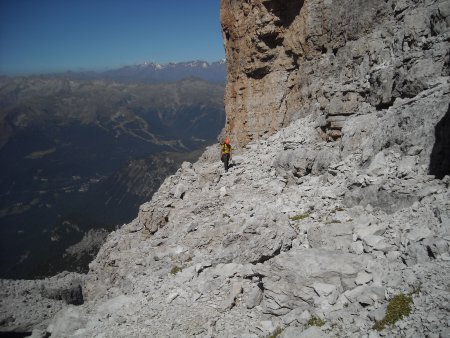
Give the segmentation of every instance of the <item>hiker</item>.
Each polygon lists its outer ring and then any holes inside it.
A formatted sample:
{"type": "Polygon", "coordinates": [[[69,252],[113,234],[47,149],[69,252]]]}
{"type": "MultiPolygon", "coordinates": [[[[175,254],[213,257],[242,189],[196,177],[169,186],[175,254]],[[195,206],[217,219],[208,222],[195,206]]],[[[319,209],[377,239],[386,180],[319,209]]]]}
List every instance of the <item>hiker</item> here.
{"type": "Polygon", "coordinates": [[[221,160],[224,164],[225,172],[227,172],[229,167],[229,162],[231,159],[231,150],[230,139],[227,137],[225,141],[221,145],[221,160]]]}

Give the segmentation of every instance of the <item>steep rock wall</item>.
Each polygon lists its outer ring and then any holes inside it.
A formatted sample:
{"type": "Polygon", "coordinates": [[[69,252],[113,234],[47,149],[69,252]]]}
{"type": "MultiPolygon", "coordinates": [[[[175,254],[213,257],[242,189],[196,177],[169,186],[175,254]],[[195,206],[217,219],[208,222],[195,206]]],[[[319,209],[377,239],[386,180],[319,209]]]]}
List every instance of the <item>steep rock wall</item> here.
{"type": "Polygon", "coordinates": [[[342,136],[342,129],[348,116],[360,111],[363,106],[369,112],[377,112],[389,108],[396,98],[410,98],[435,85],[441,77],[449,74],[448,32],[450,20],[450,4],[444,0],[404,0],[400,1],[352,0],[253,0],[245,1],[221,0],[221,17],[227,60],[227,85],[225,99],[227,119],[225,132],[232,135],[236,146],[242,146],[254,139],[264,138],[296,119],[317,112],[323,115],[320,126],[325,139],[336,140],[342,136]]]}

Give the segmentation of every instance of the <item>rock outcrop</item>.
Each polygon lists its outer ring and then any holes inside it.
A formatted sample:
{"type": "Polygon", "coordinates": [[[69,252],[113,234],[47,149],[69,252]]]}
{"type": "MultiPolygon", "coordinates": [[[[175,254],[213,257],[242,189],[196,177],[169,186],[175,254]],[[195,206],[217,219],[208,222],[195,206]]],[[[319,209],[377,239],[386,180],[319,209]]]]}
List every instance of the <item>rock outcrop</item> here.
{"type": "Polygon", "coordinates": [[[40,280],[0,280],[1,291],[0,292],[0,333],[11,331],[19,333],[30,332],[34,331],[37,336],[45,336],[47,327],[54,316],[68,305],[81,305],[84,301],[82,290],[82,286],[84,282],[85,275],[74,273],[62,273],[51,278],[40,280]]]}
{"type": "MultiPolygon", "coordinates": [[[[227,1],[221,3],[230,74],[227,89],[228,128],[244,147],[234,158],[230,170],[225,173],[218,156],[218,147],[211,146],[195,164],[185,162],[174,175],[166,179],[152,200],[141,206],[138,218],[110,234],[93,262],[82,286],[84,304],[65,306],[45,329],[53,337],[269,337],[448,337],[450,333],[450,188],[450,173],[438,156],[448,151],[448,122],[450,91],[448,68],[449,30],[447,3],[438,1],[357,2],[311,1],[227,1]],[[273,60],[253,57],[252,62],[238,57],[250,51],[241,46],[245,32],[238,29],[240,25],[268,29],[262,36],[273,60]],[[242,109],[230,94],[234,87],[248,93],[244,101],[252,99],[268,112],[267,120],[255,110],[242,109]],[[295,83],[285,96],[271,93],[269,82],[283,73],[295,83]],[[304,46],[296,67],[290,69],[286,45],[295,50],[304,46]],[[404,299],[400,307],[393,307],[397,299],[404,299]],[[264,90],[268,101],[259,101],[264,90]],[[399,319],[393,325],[386,317],[399,319]]],[[[14,313],[5,313],[5,328],[14,328],[14,313]]],[[[275,91],[284,90],[282,84],[274,80],[275,91]]],[[[257,44],[248,33],[248,45],[257,44]]]]}
{"type": "Polygon", "coordinates": [[[315,112],[321,115],[321,126],[325,138],[335,140],[341,137],[349,115],[360,114],[362,108],[376,112],[386,110],[397,98],[411,98],[439,83],[449,73],[448,50],[448,26],[450,22],[450,8],[446,0],[359,1],[311,0],[264,0],[238,1],[222,0],[221,5],[221,15],[227,59],[227,84],[225,97],[227,120],[226,130],[240,147],[251,140],[266,137],[296,119],[315,112]]]}

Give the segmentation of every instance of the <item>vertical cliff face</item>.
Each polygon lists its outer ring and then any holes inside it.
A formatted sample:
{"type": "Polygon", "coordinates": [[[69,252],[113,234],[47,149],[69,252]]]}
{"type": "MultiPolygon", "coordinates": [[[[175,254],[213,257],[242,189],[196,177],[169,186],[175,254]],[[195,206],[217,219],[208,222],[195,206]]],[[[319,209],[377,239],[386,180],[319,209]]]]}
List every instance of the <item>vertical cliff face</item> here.
{"type": "Polygon", "coordinates": [[[231,134],[240,147],[251,140],[268,136],[295,119],[317,112],[323,115],[321,128],[325,139],[334,140],[340,138],[346,117],[364,109],[374,112],[389,108],[396,98],[410,98],[435,85],[441,76],[447,76],[449,72],[448,53],[448,30],[450,19],[450,6],[446,0],[406,0],[398,1],[358,0],[253,0],[245,1],[221,0],[221,17],[227,58],[228,76],[225,98],[227,118],[226,132],[231,134]]]}

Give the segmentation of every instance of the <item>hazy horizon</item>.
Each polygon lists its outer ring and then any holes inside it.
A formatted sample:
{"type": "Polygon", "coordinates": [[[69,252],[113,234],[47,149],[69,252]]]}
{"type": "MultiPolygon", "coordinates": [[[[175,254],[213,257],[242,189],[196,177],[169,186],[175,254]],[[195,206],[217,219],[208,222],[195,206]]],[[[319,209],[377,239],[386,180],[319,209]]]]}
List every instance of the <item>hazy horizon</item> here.
{"type": "Polygon", "coordinates": [[[100,68],[85,68],[71,69],[67,69],[48,71],[33,71],[29,72],[23,71],[24,72],[13,73],[9,74],[0,72],[0,76],[8,77],[35,76],[39,76],[56,75],[68,73],[73,72],[73,73],[82,72],[93,72],[100,73],[118,69],[125,67],[138,65],[146,63],[150,63],[159,64],[164,66],[173,63],[177,64],[181,63],[196,62],[206,62],[210,64],[224,60],[224,58],[221,59],[211,60],[198,59],[160,62],[152,60],[144,60],[140,62],[125,64],[121,64],[116,66],[112,66],[100,68]]]}
{"type": "Polygon", "coordinates": [[[164,2],[137,0],[132,2],[96,0],[67,1],[47,0],[36,2],[29,0],[22,0],[13,2],[0,2],[0,75],[9,76],[17,76],[86,71],[103,71],[146,62],[164,63],[200,60],[211,63],[225,58],[220,26],[219,1],[201,0],[186,2],[179,0],[164,2]]]}

